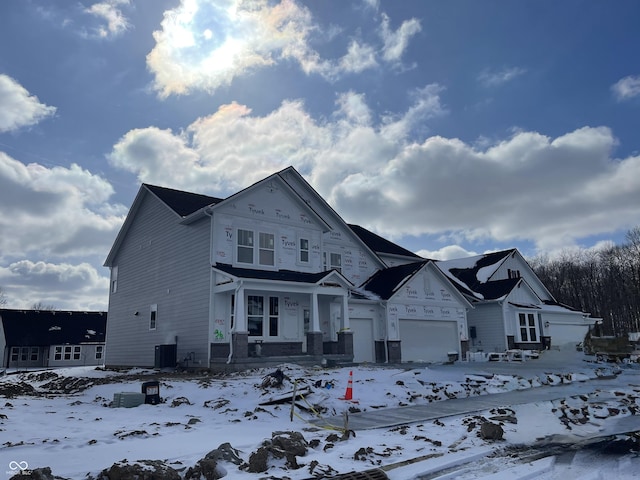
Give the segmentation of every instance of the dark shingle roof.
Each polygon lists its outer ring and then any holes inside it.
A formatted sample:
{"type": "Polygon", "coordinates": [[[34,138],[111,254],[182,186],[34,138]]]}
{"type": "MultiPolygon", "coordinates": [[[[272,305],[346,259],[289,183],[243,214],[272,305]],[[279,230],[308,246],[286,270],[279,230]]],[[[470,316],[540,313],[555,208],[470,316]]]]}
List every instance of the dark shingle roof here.
{"type": "Polygon", "coordinates": [[[521,278],[513,278],[509,279],[490,281],[482,284],[478,284],[473,290],[483,296],[483,300],[494,300],[499,299],[510,293],[516,286],[520,282],[521,278]]]}
{"type": "Polygon", "coordinates": [[[387,300],[393,296],[399,287],[425,265],[429,261],[425,260],[424,261],[411,263],[387,268],[377,272],[364,283],[363,288],[377,295],[382,299],[387,300]]]}
{"type": "Polygon", "coordinates": [[[0,309],[0,315],[4,329],[7,346],[43,346],[61,344],[104,343],[105,339],[107,312],[52,311],[17,310],[7,309],[0,309]]]}
{"type": "MultiPolygon", "coordinates": [[[[478,286],[485,284],[479,280],[477,276],[479,271],[483,268],[489,266],[499,263],[512,254],[515,249],[508,250],[496,252],[483,255],[479,257],[473,266],[466,268],[449,268],[448,272],[462,282],[470,289],[473,291],[478,291],[478,286]]],[[[437,264],[446,268],[447,261],[439,261],[437,264]]],[[[456,260],[458,263],[460,260],[456,260]]]]}
{"type": "Polygon", "coordinates": [[[144,184],[146,187],[175,212],[182,217],[185,217],[204,207],[221,202],[223,199],[218,198],[205,195],[192,193],[173,189],[146,184],[144,184]]]}
{"type": "Polygon", "coordinates": [[[383,253],[418,258],[422,258],[414,253],[358,225],[350,224],[348,225],[354,233],[373,251],[377,253],[383,253]]]}
{"type": "Polygon", "coordinates": [[[332,271],[327,271],[315,273],[307,273],[288,270],[280,270],[276,271],[266,270],[260,270],[234,267],[227,264],[216,264],[214,268],[233,276],[240,278],[263,279],[290,282],[314,284],[326,277],[332,271]]]}

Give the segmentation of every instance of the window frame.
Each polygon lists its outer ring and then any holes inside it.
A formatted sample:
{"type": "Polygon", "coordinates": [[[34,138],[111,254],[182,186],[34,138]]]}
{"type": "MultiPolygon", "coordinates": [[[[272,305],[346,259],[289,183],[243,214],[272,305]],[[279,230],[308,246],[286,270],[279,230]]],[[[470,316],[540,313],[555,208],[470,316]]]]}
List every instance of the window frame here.
{"type": "Polygon", "coordinates": [[[110,291],[112,294],[117,293],[118,281],[118,266],[116,265],[111,268],[111,282],[110,291]]]}
{"type": "Polygon", "coordinates": [[[104,355],[104,345],[96,345],[95,350],[95,358],[96,360],[100,360],[103,359],[104,355]]]}
{"type": "Polygon", "coordinates": [[[276,295],[247,295],[247,302],[246,310],[247,322],[247,330],[249,334],[249,338],[260,340],[280,338],[281,325],[280,308],[280,297],[276,295]],[[252,310],[255,306],[258,310],[252,310]],[[258,324],[260,328],[257,328],[258,324]]]}
{"type": "Polygon", "coordinates": [[[540,334],[538,326],[538,314],[531,312],[517,312],[518,325],[518,335],[521,343],[539,343],[540,339],[540,334]]]}
{"type": "Polygon", "coordinates": [[[236,236],[234,246],[234,264],[239,266],[246,267],[250,266],[268,269],[276,269],[278,260],[276,238],[276,233],[271,229],[255,229],[239,227],[235,228],[236,236]],[[252,262],[247,262],[250,256],[252,262]]]}
{"type": "Polygon", "coordinates": [[[149,331],[154,331],[157,329],[158,315],[158,308],[157,304],[150,305],[149,327],[149,331]]]}
{"type": "Polygon", "coordinates": [[[307,265],[310,264],[310,257],[311,253],[310,246],[310,239],[305,237],[299,237],[298,242],[298,255],[297,260],[299,264],[307,265]],[[306,255],[306,259],[302,258],[304,253],[306,255]],[[302,247],[306,241],[306,248],[302,247]]]}

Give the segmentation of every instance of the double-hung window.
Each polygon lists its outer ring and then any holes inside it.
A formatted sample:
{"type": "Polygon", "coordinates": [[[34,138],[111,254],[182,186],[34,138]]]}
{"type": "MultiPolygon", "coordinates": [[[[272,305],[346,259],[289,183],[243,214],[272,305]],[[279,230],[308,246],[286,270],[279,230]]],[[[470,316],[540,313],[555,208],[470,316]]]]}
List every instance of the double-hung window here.
{"type": "Polygon", "coordinates": [[[304,238],[300,238],[299,243],[299,257],[298,259],[300,263],[309,263],[310,259],[309,239],[304,238]]]}
{"type": "Polygon", "coordinates": [[[253,231],[248,230],[238,229],[237,234],[237,262],[240,263],[253,264],[254,258],[253,254],[254,250],[254,235],[253,231]]]}
{"type": "Polygon", "coordinates": [[[537,325],[536,319],[537,315],[533,313],[519,313],[518,316],[519,320],[520,338],[522,342],[538,342],[537,325]]]}
{"type": "Polygon", "coordinates": [[[249,336],[260,337],[277,337],[279,333],[279,298],[274,296],[270,297],[266,297],[253,295],[249,295],[247,309],[247,323],[249,336]]]}
{"type": "Polygon", "coordinates": [[[275,266],[275,237],[273,234],[260,232],[259,235],[259,264],[266,266],[275,266]]]}
{"type": "Polygon", "coordinates": [[[251,230],[241,229],[237,229],[237,245],[236,262],[240,264],[252,265],[256,263],[261,266],[275,266],[275,236],[273,233],[261,232],[255,232],[251,230]],[[258,241],[256,245],[256,236],[258,241]]]}

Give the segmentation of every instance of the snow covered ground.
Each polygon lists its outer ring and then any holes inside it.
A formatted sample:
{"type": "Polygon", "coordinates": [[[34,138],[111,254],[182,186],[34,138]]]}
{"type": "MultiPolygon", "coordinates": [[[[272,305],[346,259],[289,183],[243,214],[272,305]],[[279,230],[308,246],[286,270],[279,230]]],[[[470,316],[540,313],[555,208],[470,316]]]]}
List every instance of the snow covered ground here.
{"type": "Polygon", "coordinates": [[[303,479],[384,467],[389,478],[399,480],[416,478],[447,466],[454,470],[439,473],[437,478],[499,479],[538,478],[545,480],[579,478],[583,479],[636,478],[640,460],[626,435],[605,443],[613,453],[608,453],[602,444],[585,444],[578,448],[547,445],[559,441],[579,442],[593,432],[624,430],[639,419],[640,369],[623,365],[615,388],[602,390],[593,379],[593,394],[568,395],[562,400],[510,406],[500,405],[491,410],[387,428],[357,431],[354,435],[329,426],[322,420],[345,412],[372,411],[470,396],[533,388],[551,384],[583,382],[612,372],[610,365],[593,363],[579,352],[545,352],[540,359],[527,362],[458,362],[454,365],[409,366],[402,368],[363,366],[344,368],[303,368],[289,363],[279,367],[287,377],[281,387],[263,384],[275,368],[223,375],[187,374],[137,370],[113,371],[88,367],[8,374],[0,378],[0,477],[9,479],[21,469],[49,467],[55,476],[72,479],[101,478],[100,473],[117,464],[132,464],[142,460],[157,460],[177,471],[180,478],[200,478],[188,473],[207,453],[228,442],[238,455],[241,465],[219,460],[218,472],[232,479],[282,478],[303,479]],[[275,432],[300,432],[306,447],[293,458],[275,458],[272,450],[267,459],[267,472],[252,473],[247,466],[265,440],[272,440],[275,432]],[[116,409],[110,406],[116,392],[140,392],[143,381],[159,380],[161,404],[116,409]],[[294,388],[298,389],[311,391],[292,409],[290,404],[260,405],[294,388]],[[503,439],[494,441],[480,438],[481,424],[488,420],[503,427],[503,439]],[[350,371],[353,375],[353,402],[344,401],[350,371]],[[554,447],[556,455],[546,458],[537,452],[554,447]]]}

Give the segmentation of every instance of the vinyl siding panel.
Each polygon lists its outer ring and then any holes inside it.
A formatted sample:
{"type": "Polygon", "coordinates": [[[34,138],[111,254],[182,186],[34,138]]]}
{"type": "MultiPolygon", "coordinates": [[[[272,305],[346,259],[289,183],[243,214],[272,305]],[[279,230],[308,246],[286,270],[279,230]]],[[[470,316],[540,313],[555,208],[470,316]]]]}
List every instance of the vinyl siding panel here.
{"type": "Polygon", "coordinates": [[[469,346],[472,351],[476,351],[481,350],[485,352],[501,352],[507,349],[506,337],[504,330],[502,307],[496,303],[490,304],[476,305],[476,308],[467,312],[467,321],[470,328],[475,327],[477,337],[473,339],[469,335],[469,346]]]}
{"type": "Polygon", "coordinates": [[[196,365],[208,366],[208,354],[209,298],[211,269],[209,260],[210,250],[210,225],[208,217],[189,225],[179,225],[180,218],[151,194],[143,196],[135,218],[112,263],[118,267],[118,292],[110,294],[106,357],[106,365],[128,365],[153,366],[155,359],[155,345],[177,343],[178,359],[182,359],[192,352],[196,365]],[[151,305],[157,305],[157,322],[155,331],[149,329],[151,305]]]}

